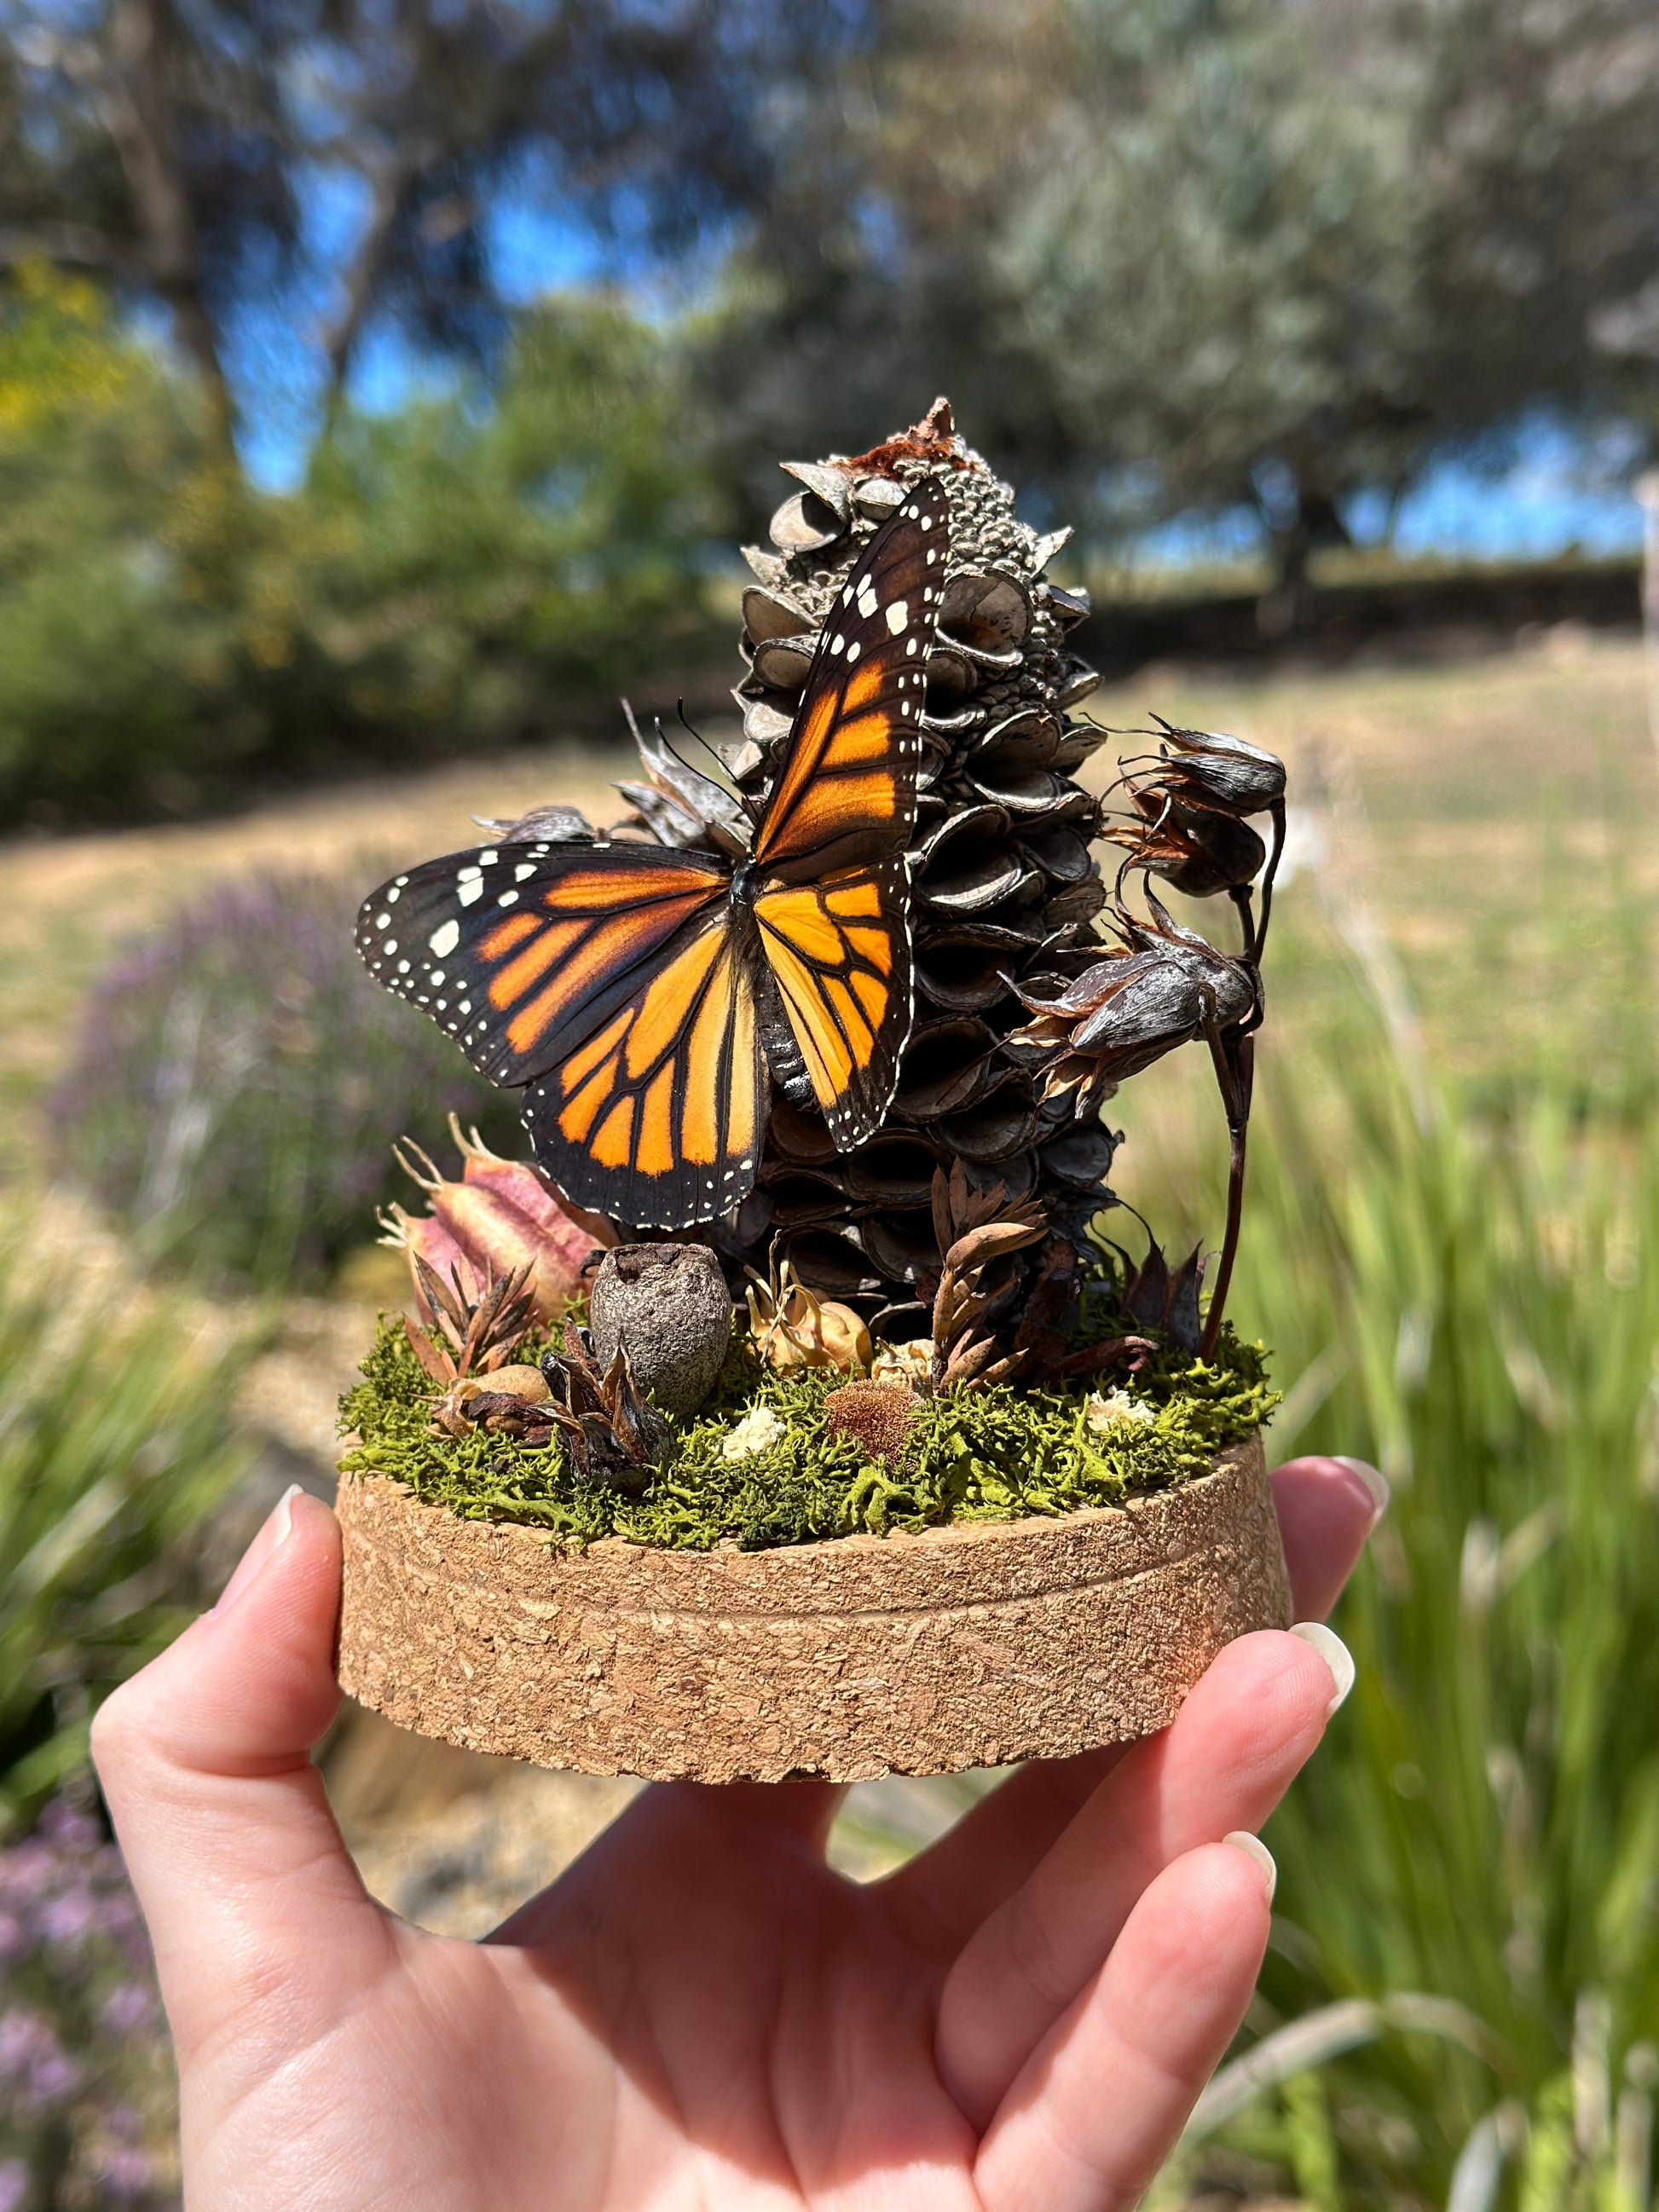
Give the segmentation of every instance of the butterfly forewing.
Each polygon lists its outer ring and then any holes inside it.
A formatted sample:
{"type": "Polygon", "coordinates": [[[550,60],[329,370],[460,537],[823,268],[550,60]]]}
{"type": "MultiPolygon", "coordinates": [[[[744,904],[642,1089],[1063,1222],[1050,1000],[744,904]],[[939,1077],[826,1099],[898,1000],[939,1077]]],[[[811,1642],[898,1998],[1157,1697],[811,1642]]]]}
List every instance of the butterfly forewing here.
{"type": "Polygon", "coordinates": [[[915,827],[926,662],[944,582],[948,548],[948,511],[942,489],[930,483],[920,489],[878,532],[830,611],[781,767],[756,836],[753,858],[764,871],[791,882],[811,882],[847,866],[903,852],[915,827]]]}
{"type": "Polygon", "coordinates": [[[358,951],[378,981],[427,1012],[453,1036],[481,1073],[503,1085],[523,1085],[543,1074],[645,990],[680,938],[724,915],[730,872],[714,857],[631,844],[591,846],[508,843],[446,856],[391,880],[365,902],[356,926],[358,951]]]}
{"type": "Polygon", "coordinates": [[[765,880],[753,908],[763,951],[820,1108],[841,1150],[860,1145],[880,1125],[891,1100],[912,1018],[912,975],[905,851],[915,827],[925,670],[948,556],[948,507],[941,488],[921,486],[875,538],[830,611],[754,850],[765,880]]]}

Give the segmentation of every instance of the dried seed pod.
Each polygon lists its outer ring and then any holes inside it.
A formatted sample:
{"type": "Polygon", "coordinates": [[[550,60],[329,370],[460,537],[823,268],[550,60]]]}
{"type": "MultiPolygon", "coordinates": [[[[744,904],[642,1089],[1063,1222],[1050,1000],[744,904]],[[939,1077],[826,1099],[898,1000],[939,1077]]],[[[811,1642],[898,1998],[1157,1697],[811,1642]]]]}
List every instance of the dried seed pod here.
{"type": "Polygon", "coordinates": [[[461,1182],[448,1181],[422,1149],[405,1138],[394,1150],[401,1164],[427,1194],[431,1212],[417,1218],[394,1205],[382,1218],[386,1243],[409,1252],[418,1310],[423,1321],[435,1318],[415,1263],[422,1260],[444,1281],[458,1266],[471,1286],[526,1268],[532,1310],[544,1322],[555,1317],[580,1291],[585,1267],[597,1248],[615,1242],[615,1231],[601,1218],[566,1207],[531,1164],[501,1158],[484,1146],[476,1129],[464,1134],[456,1115],[450,1115],[450,1133],[464,1161],[461,1182]]]}
{"type": "Polygon", "coordinates": [[[781,1371],[799,1367],[854,1369],[869,1366],[873,1349],[867,1328],[857,1312],[842,1304],[820,1298],[800,1280],[787,1259],[777,1264],[770,1281],[752,1273],[747,1297],[751,1340],[765,1364],[781,1371]]]}
{"type": "Polygon", "coordinates": [[[506,1434],[545,1443],[550,1434],[550,1417],[537,1413],[551,1400],[549,1386],[540,1367],[509,1364],[483,1376],[472,1376],[458,1380],[433,1406],[434,1426],[443,1433],[459,1437],[481,1427],[492,1433],[506,1434]],[[537,1429],[547,1432],[537,1437],[537,1429]]]}
{"type": "Polygon", "coordinates": [[[914,1391],[903,1384],[872,1379],[850,1382],[829,1394],[823,1402],[825,1425],[831,1433],[853,1437],[874,1459],[895,1464],[902,1456],[911,1424],[921,1401],[914,1391]]]}
{"type": "Polygon", "coordinates": [[[1149,869],[1188,896],[1205,897],[1251,884],[1267,860],[1265,842],[1242,819],[1223,812],[1200,812],[1179,805],[1152,787],[1129,781],[1127,792],[1141,821],[1108,826],[1103,836],[1130,851],[1133,865],[1149,869]]]}
{"type": "Polygon", "coordinates": [[[718,1259],[706,1245],[665,1243],[620,1245],[606,1255],[592,1284],[589,1319],[597,1358],[605,1364],[625,1348],[634,1380],[667,1413],[689,1416],[703,1403],[719,1375],[731,1340],[733,1305],[718,1259]]]}
{"type": "Polygon", "coordinates": [[[591,1333],[568,1322],[562,1351],[545,1354],[541,1369],[551,1392],[548,1411],[564,1443],[573,1470],[580,1480],[604,1484],[627,1495],[639,1496],[672,1449],[672,1432],[664,1417],[640,1389],[632,1373],[626,1348],[619,1347],[603,1369],[596,1358],[591,1333]]]}
{"type": "Polygon", "coordinates": [[[1107,1086],[1124,1080],[1211,1028],[1222,1030],[1245,1020],[1255,1004],[1255,986],[1243,967],[1184,933],[1174,942],[1142,931],[1147,943],[1107,957],[1051,997],[1021,992],[1021,1001],[1036,1017],[1011,1040],[1050,1054],[1043,1095],[1049,1099],[1076,1091],[1078,1115],[1103,1102],[1107,1086]]]}
{"type": "Polygon", "coordinates": [[[1164,735],[1159,756],[1167,764],[1158,780],[1188,804],[1242,817],[1265,811],[1283,799],[1287,777],[1283,762],[1272,753],[1245,740],[1226,734],[1174,727],[1155,714],[1152,718],[1164,735]]]}

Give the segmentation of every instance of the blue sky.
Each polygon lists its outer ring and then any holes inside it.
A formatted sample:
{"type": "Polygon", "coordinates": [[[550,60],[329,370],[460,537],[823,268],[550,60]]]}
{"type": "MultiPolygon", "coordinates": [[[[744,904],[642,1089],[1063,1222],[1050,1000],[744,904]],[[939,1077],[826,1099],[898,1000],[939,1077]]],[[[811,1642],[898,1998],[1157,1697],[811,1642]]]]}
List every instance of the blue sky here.
{"type": "MultiPolygon", "coordinates": [[[[1435,555],[1483,560],[1552,558],[1575,545],[1593,556],[1639,551],[1643,518],[1629,488],[1635,448],[1614,436],[1595,445],[1541,419],[1519,426],[1505,465],[1495,473],[1450,458],[1432,466],[1394,516],[1393,543],[1401,556],[1435,555]]],[[[320,322],[329,271],[340,265],[362,216],[360,184],[339,174],[315,177],[304,201],[308,259],[319,273],[314,286],[244,312],[233,334],[228,365],[244,412],[243,458],[255,483],[276,491],[298,483],[318,419],[317,356],[310,335],[320,322]]],[[[490,253],[503,295],[515,304],[605,278],[607,258],[593,237],[574,223],[550,220],[544,207],[507,200],[490,215],[490,253]]],[[[419,390],[441,388],[448,373],[419,356],[394,333],[370,329],[360,345],[350,382],[354,400],[374,411],[395,410],[419,390]]],[[[1245,512],[1218,520],[1166,525],[1138,541],[1132,557],[1161,566],[1250,554],[1260,542],[1254,517],[1245,512]]],[[[647,312],[672,313],[710,276],[707,264],[665,282],[629,272],[647,312]]],[[[1355,500],[1346,518],[1358,544],[1377,544],[1387,532],[1387,504],[1381,497],[1355,500]]]]}

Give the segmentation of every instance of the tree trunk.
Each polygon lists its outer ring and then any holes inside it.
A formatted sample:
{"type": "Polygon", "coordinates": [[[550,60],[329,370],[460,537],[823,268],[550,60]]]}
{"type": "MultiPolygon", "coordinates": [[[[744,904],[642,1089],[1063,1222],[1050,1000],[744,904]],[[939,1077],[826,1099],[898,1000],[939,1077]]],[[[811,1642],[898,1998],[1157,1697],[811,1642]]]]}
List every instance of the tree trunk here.
{"type": "Polygon", "coordinates": [[[172,310],[177,340],[196,362],[207,404],[211,436],[226,460],[234,463],[235,410],[224,371],[216,330],[203,301],[198,231],[179,154],[167,64],[172,27],[167,0],[118,0],[110,20],[109,66],[99,86],[104,119],[122,164],[142,250],[144,276],[172,310]]]}

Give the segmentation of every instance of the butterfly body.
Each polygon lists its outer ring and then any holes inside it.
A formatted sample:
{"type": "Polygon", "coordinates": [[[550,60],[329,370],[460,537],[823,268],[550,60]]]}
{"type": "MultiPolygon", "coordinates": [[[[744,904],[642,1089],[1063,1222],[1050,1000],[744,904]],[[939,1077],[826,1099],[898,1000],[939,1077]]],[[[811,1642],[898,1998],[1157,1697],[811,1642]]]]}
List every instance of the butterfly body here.
{"type": "Polygon", "coordinates": [[[890,1103],[911,1023],[912,970],[906,849],[914,829],[926,649],[943,580],[948,529],[943,493],[919,489],[878,533],[834,608],[746,854],[625,842],[509,841],[428,863],[380,887],[360,915],[358,947],[376,978],[432,1015],[491,1081],[526,1086],[525,1117],[538,1160],[574,1201],[634,1226],[678,1229],[726,1215],[754,1185],[774,1079],[817,1105],[840,1151],[854,1149],[878,1127],[890,1103]]]}

